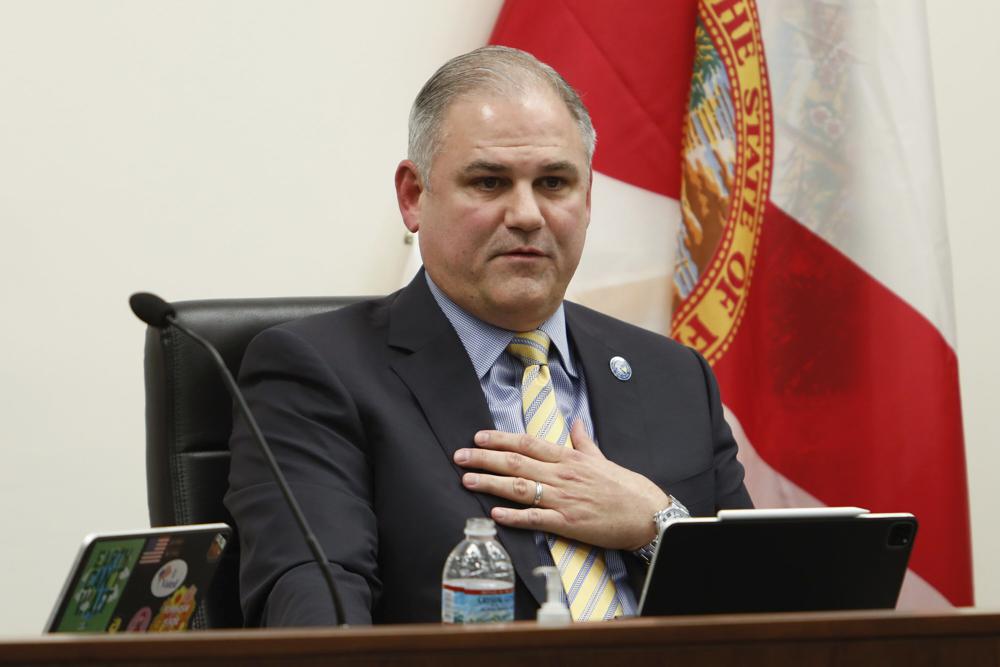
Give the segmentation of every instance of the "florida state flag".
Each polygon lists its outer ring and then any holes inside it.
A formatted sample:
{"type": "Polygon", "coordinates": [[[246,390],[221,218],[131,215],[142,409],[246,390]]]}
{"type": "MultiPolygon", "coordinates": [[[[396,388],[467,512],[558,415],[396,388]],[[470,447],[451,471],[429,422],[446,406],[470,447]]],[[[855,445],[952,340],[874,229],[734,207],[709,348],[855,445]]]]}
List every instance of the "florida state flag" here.
{"type": "Polygon", "coordinates": [[[508,0],[497,20],[492,42],[526,49],[558,69],[583,96],[598,130],[593,218],[585,257],[572,287],[573,297],[670,335],[703,353],[715,368],[757,506],[858,505],[874,511],[909,511],[919,517],[920,529],[899,606],[970,605],[973,600],[967,494],[950,279],[923,6],[922,2],[815,2],[811,0],[699,0],[587,2],[508,0]]]}

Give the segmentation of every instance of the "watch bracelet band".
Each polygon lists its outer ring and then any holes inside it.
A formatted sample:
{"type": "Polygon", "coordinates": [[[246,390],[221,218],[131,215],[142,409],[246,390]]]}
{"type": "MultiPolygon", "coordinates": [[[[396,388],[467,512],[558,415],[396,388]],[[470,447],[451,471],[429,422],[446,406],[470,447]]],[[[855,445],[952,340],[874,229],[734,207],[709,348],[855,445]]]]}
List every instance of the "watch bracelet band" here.
{"type": "Polygon", "coordinates": [[[660,535],[664,529],[674,521],[687,518],[690,518],[690,513],[684,505],[671,495],[669,495],[670,503],[667,507],[655,513],[652,520],[656,527],[656,531],[653,538],[648,544],[633,552],[637,556],[647,564],[650,564],[657,547],[660,535]]]}

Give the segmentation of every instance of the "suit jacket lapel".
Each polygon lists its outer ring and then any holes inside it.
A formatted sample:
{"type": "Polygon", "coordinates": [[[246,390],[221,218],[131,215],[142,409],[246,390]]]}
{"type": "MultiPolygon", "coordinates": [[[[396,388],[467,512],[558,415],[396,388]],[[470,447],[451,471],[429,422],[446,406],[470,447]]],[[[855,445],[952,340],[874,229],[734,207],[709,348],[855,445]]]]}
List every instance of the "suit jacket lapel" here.
{"type": "MultiPolygon", "coordinates": [[[[595,438],[605,456],[626,468],[640,473],[650,468],[652,453],[650,436],[647,432],[639,394],[635,382],[618,380],[610,370],[610,359],[615,356],[622,356],[631,363],[626,352],[615,348],[614,341],[606,342],[581,316],[574,304],[566,303],[567,326],[583,369],[587,387],[590,409],[595,431],[595,438]]],[[[633,374],[639,374],[644,369],[633,367],[633,374]]]]}
{"type": "MultiPolygon", "coordinates": [[[[388,342],[390,346],[407,351],[392,363],[393,369],[414,395],[449,461],[457,449],[472,446],[475,431],[494,428],[494,423],[479,381],[460,339],[432,296],[422,269],[406,289],[402,290],[390,309],[388,342]]],[[[540,562],[532,532],[498,526],[498,537],[511,556],[518,575],[539,604],[545,599],[544,583],[531,572],[540,562]]],[[[488,518],[492,508],[499,505],[510,506],[510,502],[493,496],[473,493],[488,518]]],[[[464,469],[452,463],[460,490],[464,469]]]]}

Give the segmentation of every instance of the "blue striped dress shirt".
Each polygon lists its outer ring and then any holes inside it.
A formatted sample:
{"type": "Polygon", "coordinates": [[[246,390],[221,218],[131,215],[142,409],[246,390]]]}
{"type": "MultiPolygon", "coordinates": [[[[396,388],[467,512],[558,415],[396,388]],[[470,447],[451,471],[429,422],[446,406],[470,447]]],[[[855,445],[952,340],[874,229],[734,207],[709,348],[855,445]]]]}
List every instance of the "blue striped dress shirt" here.
{"type": "MultiPolygon", "coordinates": [[[[458,335],[472,363],[487,401],[496,429],[513,433],[525,432],[521,399],[522,363],[506,350],[515,333],[489,324],[467,313],[442,292],[425,272],[431,293],[458,335]]],[[[566,330],[564,309],[561,304],[559,309],[539,327],[551,339],[549,367],[559,407],[569,426],[576,419],[582,420],[588,434],[593,438],[594,431],[589,408],[586,381],[572,355],[566,330]]],[[[621,551],[605,549],[605,559],[610,575],[616,586],[618,597],[625,615],[634,615],[636,608],[635,596],[628,581],[621,551]]],[[[543,565],[552,565],[553,561],[543,533],[535,532],[535,540],[543,565]]]]}

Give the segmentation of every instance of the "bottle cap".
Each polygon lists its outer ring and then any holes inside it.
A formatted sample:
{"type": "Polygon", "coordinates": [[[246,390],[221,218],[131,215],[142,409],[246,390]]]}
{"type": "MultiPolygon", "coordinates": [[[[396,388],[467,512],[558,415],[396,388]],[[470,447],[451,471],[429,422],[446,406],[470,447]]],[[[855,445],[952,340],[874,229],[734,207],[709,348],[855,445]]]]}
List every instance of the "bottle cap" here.
{"type": "Polygon", "coordinates": [[[492,536],[496,535],[496,528],[493,520],[488,518],[468,518],[466,524],[464,533],[468,536],[492,536]]]}
{"type": "Polygon", "coordinates": [[[572,617],[569,609],[563,601],[563,586],[558,568],[553,566],[538,566],[533,571],[533,575],[546,577],[546,600],[539,609],[537,615],[537,622],[542,625],[557,626],[572,624],[572,617]]]}

